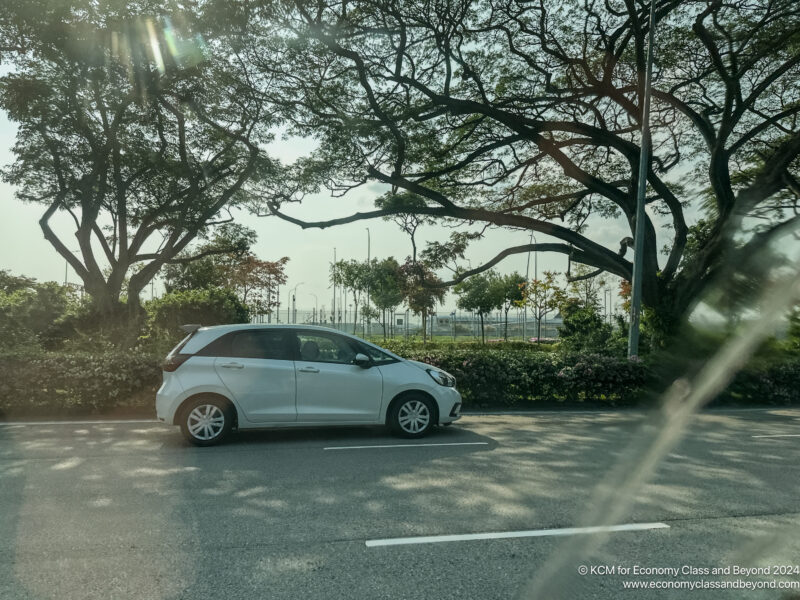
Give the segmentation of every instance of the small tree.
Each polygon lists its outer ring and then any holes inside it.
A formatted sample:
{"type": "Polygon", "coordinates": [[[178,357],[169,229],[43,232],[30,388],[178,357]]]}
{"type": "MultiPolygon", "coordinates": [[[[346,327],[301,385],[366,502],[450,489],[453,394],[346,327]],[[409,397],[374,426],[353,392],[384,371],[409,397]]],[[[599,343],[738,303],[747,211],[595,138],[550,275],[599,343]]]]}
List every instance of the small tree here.
{"type": "Polygon", "coordinates": [[[285,265],[289,260],[288,256],[275,261],[266,261],[258,259],[254,254],[249,253],[240,260],[233,263],[226,268],[227,279],[226,283],[228,287],[237,291],[243,303],[251,306],[258,307],[258,314],[267,314],[270,322],[273,311],[277,308],[278,300],[277,296],[278,286],[286,283],[285,265]]]}
{"type": "Polygon", "coordinates": [[[541,325],[542,321],[547,315],[556,310],[563,304],[566,298],[566,292],[557,285],[557,273],[548,270],[544,274],[544,279],[535,279],[529,282],[524,288],[525,301],[532,310],[533,316],[537,324],[537,345],[541,339],[541,325]]]}
{"type": "Polygon", "coordinates": [[[400,268],[403,278],[403,294],[407,305],[414,314],[422,316],[422,322],[423,344],[426,340],[427,334],[427,317],[435,309],[436,305],[443,302],[446,292],[441,280],[428,265],[422,262],[415,262],[410,256],[400,268]]]}
{"type": "Polygon", "coordinates": [[[400,266],[392,256],[373,265],[370,273],[371,299],[375,306],[381,313],[381,320],[384,340],[387,335],[387,315],[393,313],[396,308],[403,300],[403,276],[400,266]]]}
{"type": "Polygon", "coordinates": [[[523,304],[524,298],[525,279],[518,271],[498,278],[496,282],[499,286],[498,295],[502,297],[502,308],[504,312],[504,339],[508,341],[508,314],[510,309],[514,306],[519,306],[523,304]]]}
{"type": "Polygon", "coordinates": [[[485,343],[485,331],[484,316],[490,314],[492,310],[499,309],[504,303],[503,287],[498,283],[499,277],[495,271],[489,271],[468,278],[456,285],[453,290],[459,297],[457,307],[478,313],[480,319],[482,343],[485,343]]]}
{"type": "Polygon", "coordinates": [[[208,288],[173,292],[146,303],[151,328],[158,330],[169,336],[178,329],[180,325],[188,323],[199,323],[205,325],[211,325],[231,323],[247,323],[250,319],[249,311],[232,290],[223,288],[208,288]]]}
{"type": "Polygon", "coordinates": [[[341,260],[331,266],[331,281],[338,286],[342,286],[352,294],[354,311],[353,320],[353,333],[355,335],[358,321],[358,310],[360,302],[361,293],[367,289],[370,273],[370,265],[366,262],[360,262],[353,259],[347,261],[341,260]]]}

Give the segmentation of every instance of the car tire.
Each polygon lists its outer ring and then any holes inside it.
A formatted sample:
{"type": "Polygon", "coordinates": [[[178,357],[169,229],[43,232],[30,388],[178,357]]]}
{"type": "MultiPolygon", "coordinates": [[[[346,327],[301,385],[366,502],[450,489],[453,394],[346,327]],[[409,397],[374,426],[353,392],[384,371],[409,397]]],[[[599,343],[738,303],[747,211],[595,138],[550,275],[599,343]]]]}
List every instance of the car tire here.
{"type": "Polygon", "coordinates": [[[419,438],[428,434],[434,426],[435,410],[433,403],[428,397],[420,394],[410,394],[403,397],[393,405],[389,416],[389,425],[392,432],[398,436],[408,438],[419,438]]]}
{"type": "Polygon", "coordinates": [[[180,427],[183,435],[187,441],[196,446],[211,446],[219,443],[229,434],[234,422],[234,409],[228,401],[222,398],[211,396],[201,396],[189,401],[181,412],[180,427]]]}

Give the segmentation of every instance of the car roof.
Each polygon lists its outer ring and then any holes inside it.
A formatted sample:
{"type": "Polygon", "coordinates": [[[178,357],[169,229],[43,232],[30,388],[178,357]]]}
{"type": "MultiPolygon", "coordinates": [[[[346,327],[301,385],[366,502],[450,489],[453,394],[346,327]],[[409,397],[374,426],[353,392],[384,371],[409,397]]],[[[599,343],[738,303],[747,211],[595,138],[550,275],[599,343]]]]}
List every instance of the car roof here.
{"type": "Polygon", "coordinates": [[[342,334],[352,337],[346,332],[331,328],[322,326],[301,324],[281,324],[259,323],[239,323],[235,324],[228,324],[208,326],[202,326],[197,331],[210,331],[222,333],[232,331],[252,329],[303,329],[323,331],[342,334]]]}
{"type": "Polygon", "coordinates": [[[242,323],[198,327],[195,333],[200,335],[192,335],[187,344],[187,352],[194,353],[207,343],[229,332],[247,330],[280,329],[322,331],[348,337],[369,345],[400,360],[405,360],[392,352],[375,344],[344,331],[332,328],[314,325],[298,324],[242,323]]]}

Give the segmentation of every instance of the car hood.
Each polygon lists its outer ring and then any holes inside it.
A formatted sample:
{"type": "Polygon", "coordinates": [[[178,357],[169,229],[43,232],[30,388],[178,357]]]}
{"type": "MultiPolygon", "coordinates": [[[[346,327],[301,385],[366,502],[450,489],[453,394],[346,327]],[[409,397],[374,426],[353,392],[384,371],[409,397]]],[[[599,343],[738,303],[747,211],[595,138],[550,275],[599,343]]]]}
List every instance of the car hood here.
{"type": "Polygon", "coordinates": [[[426,372],[428,369],[432,369],[446,373],[452,377],[452,375],[441,368],[418,361],[407,359],[406,358],[406,362],[413,365],[418,368],[426,372]]]}

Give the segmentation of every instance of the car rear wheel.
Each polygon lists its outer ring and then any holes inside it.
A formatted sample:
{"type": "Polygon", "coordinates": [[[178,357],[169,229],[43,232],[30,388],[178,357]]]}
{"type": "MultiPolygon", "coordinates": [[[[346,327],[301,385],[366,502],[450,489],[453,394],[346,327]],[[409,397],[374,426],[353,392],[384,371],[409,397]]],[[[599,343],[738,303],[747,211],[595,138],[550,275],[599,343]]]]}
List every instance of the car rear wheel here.
{"type": "Polygon", "coordinates": [[[233,410],[230,404],[222,399],[210,397],[201,397],[189,403],[183,411],[180,423],[181,430],[187,441],[198,446],[210,446],[218,443],[226,437],[233,425],[233,410]]]}
{"type": "Polygon", "coordinates": [[[394,405],[389,421],[391,430],[397,435],[408,438],[418,438],[427,435],[434,425],[434,408],[430,399],[421,395],[410,395],[403,398],[394,405]]]}

